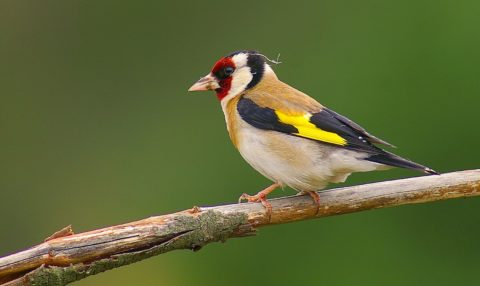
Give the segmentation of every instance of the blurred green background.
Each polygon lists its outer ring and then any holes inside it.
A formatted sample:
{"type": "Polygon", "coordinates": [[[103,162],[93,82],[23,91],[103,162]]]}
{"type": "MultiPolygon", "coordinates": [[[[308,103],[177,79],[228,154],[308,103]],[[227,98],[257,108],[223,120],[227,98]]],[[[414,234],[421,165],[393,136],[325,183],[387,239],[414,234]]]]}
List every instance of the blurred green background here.
{"type": "MultiPolygon", "coordinates": [[[[270,183],[244,161],[229,141],[221,109],[213,93],[187,94],[188,87],[207,72],[218,58],[237,49],[256,49],[273,58],[280,52],[282,64],[274,67],[280,78],[368,128],[374,134],[398,146],[397,153],[443,172],[478,168],[479,129],[480,1],[293,1],[289,3],[250,1],[39,1],[3,0],[0,4],[0,185],[1,195],[0,256],[37,244],[61,227],[71,224],[79,232],[184,209],[196,205],[211,205],[234,202],[242,192],[254,193],[270,183]]],[[[257,237],[231,240],[224,244],[212,244],[199,252],[177,251],[83,280],[76,285],[409,285],[470,285],[478,283],[480,224],[480,200],[472,198],[365,212],[262,229],[257,237]]],[[[411,171],[394,170],[384,172],[355,174],[346,182],[350,185],[420,175],[411,171]]],[[[277,191],[276,196],[292,194],[291,190],[277,191]]]]}

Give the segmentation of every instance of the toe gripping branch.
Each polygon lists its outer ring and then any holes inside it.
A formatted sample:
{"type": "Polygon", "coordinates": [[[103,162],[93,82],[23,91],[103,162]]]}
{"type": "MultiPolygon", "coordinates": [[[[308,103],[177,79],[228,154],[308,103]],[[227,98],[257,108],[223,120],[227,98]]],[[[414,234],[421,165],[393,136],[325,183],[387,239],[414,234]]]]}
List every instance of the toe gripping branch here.
{"type": "Polygon", "coordinates": [[[275,183],[270,186],[259,192],[255,195],[249,195],[245,193],[241,195],[238,201],[239,201],[240,204],[244,199],[248,202],[261,202],[264,207],[265,207],[267,216],[269,221],[271,220],[272,211],[272,207],[270,203],[267,201],[266,196],[272,192],[280,186],[278,183],[275,183]]]}

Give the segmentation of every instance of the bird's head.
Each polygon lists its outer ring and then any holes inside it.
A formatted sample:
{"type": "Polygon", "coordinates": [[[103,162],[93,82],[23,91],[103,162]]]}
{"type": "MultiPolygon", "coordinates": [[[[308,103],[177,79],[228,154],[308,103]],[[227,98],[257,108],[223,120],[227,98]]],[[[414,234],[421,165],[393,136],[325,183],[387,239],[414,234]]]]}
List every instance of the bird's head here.
{"type": "Polygon", "coordinates": [[[227,101],[240,94],[244,91],[253,87],[260,82],[266,72],[273,72],[266,62],[267,58],[263,55],[255,51],[237,51],[222,58],[215,63],[210,73],[203,77],[190,87],[189,91],[196,91],[215,90],[217,97],[220,101],[227,101]]]}

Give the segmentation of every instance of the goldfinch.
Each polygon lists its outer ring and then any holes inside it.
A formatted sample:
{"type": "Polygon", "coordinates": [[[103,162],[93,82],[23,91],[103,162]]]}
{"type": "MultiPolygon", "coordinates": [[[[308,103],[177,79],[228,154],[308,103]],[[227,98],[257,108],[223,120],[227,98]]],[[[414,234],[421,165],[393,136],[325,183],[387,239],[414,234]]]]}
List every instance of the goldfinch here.
{"type": "Polygon", "coordinates": [[[268,63],[272,61],[256,51],[237,51],[222,58],[215,63],[210,73],[192,85],[188,91],[197,91],[214,90],[223,110],[228,132],[231,140],[242,156],[254,169],[272,181],[272,185],[253,196],[244,194],[239,198],[252,202],[261,202],[269,209],[269,204],[266,200],[266,196],[278,187],[288,186],[299,192],[309,194],[318,203],[319,197],[313,192],[323,189],[329,183],[344,182],[352,172],[362,172],[387,169],[391,167],[398,167],[416,170],[429,174],[439,174],[432,169],[403,158],[379,148],[375,144],[393,146],[385,141],[373,136],[358,124],[324,106],[306,94],[279,80],[268,63]]]}

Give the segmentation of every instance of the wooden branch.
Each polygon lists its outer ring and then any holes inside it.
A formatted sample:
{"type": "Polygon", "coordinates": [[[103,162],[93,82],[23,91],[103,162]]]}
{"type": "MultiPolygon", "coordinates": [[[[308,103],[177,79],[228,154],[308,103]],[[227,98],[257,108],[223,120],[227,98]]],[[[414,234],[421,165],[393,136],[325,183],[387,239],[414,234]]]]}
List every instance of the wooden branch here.
{"type": "Polygon", "coordinates": [[[203,246],[211,242],[224,241],[229,238],[253,235],[258,227],[379,208],[480,195],[480,170],[472,170],[445,174],[438,176],[427,176],[320,191],[321,204],[319,213],[310,196],[294,196],[270,200],[272,207],[271,221],[269,220],[262,205],[258,203],[247,203],[208,207],[197,207],[181,212],[153,217],[130,223],[105,228],[83,233],[74,234],[69,227],[57,232],[42,243],[26,250],[0,258],[0,284],[5,285],[64,285],[107,270],[129,264],[159,254],[178,249],[187,249],[198,250],[203,246]]]}

